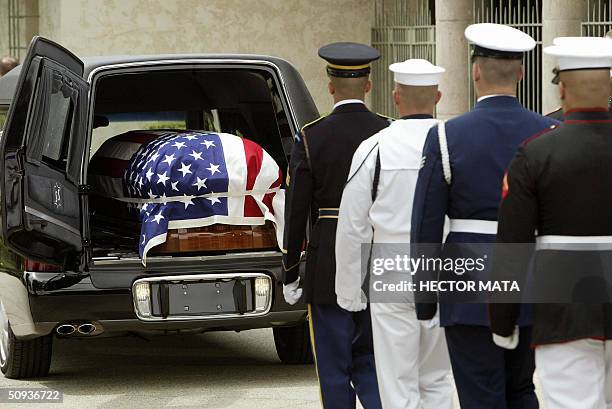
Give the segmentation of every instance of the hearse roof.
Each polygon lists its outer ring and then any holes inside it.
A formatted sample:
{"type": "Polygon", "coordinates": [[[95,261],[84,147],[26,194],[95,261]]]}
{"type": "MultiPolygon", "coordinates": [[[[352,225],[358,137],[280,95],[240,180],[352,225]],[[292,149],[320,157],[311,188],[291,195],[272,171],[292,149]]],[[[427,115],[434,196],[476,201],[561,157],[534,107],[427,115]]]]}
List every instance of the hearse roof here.
{"type": "MultiPolygon", "coordinates": [[[[263,61],[269,62],[275,65],[280,69],[289,92],[307,92],[302,80],[297,71],[289,62],[280,58],[261,55],[233,54],[162,54],[158,55],[128,55],[85,57],[81,58],[84,64],[84,78],[88,78],[89,74],[96,69],[103,67],[124,64],[143,62],[189,60],[230,60],[263,61]]],[[[20,65],[8,73],[0,79],[0,104],[8,104],[12,101],[21,67],[20,65]]]]}

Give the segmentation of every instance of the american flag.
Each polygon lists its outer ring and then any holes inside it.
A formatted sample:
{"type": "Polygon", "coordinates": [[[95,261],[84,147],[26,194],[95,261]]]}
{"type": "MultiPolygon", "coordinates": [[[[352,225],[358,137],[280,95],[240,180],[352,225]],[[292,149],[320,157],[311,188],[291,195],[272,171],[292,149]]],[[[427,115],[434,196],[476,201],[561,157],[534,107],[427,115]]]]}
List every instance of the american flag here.
{"type": "Polygon", "coordinates": [[[144,265],[149,249],[165,242],[167,231],[171,229],[202,227],[218,223],[237,225],[262,225],[268,219],[275,225],[278,243],[282,243],[284,198],[284,190],[280,188],[282,181],[282,172],[272,157],[255,142],[226,133],[184,132],[167,132],[135,131],[122,136],[119,140],[123,143],[141,144],[124,168],[123,181],[124,197],[118,198],[123,201],[136,204],[140,211],[140,219],[142,223],[139,251],[144,265]]]}

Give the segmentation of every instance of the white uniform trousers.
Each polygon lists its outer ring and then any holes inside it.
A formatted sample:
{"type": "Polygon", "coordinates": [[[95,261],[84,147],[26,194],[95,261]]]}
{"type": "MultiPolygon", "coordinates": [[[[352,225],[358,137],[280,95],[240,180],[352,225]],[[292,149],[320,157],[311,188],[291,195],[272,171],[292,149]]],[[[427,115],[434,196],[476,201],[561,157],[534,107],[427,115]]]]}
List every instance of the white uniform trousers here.
{"type": "Polygon", "coordinates": [[[538,346],[535,351],[537,373],[541,382],[547,409],[612,409],[612,340],[607,342],[591,339],[584,339],[571,342],[538,346]]]}
{"type": "Polygon", "coordinates": [[[452,409],[452,389],[449,377],[450,363],[443,329],[437,325],[433,328],[427,328],[427,323],[417,320],[414,304],[409,302],[401,303],[381,303],[370,303],[371,311],[374,351],[379,390],[383,409],[452,409]]]}

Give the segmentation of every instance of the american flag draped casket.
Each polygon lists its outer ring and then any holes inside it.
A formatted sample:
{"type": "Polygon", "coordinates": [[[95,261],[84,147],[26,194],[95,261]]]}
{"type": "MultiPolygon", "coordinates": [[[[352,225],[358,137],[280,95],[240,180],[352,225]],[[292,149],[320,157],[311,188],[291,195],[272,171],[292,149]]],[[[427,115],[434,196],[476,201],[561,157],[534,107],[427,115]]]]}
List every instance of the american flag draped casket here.
{"type": "Polygon", "coordinates": [[[126,203],[138,211],[141,224],[139,253],[144,265],[150,250],[166,242],[169,229],[193,229],[217,224],[251,226],[263,225],[267,220],[275,226],[277,243],[282,243],[284,198],[284,191],[281,187],[283,174],[274,159],[260,146],[254,142],[231,134],[189,131],[132,131],[113,138],[103,144],[92,160],[90,167],[90,178],[109,196],[126,203]]]}

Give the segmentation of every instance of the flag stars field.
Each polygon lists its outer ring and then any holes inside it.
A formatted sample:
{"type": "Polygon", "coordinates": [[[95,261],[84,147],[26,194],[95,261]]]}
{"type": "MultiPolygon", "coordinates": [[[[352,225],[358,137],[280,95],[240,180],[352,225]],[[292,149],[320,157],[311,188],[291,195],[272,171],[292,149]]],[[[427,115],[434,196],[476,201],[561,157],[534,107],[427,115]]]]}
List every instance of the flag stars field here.
{"type": "Polygon", "coordinates": [[[211,147],[215,147],[215,145],[213,141],[205,140],[201,144],[206,146],[207,150],[208,149],[211,147]]]}
{"type": "Polygon", "coordinates": [[[187,209],[190,205],[194,205],[193,200],[192,202],[193,196],[189,196],[185,194],[183,194],[183,198],[180,201],[185,205],[185,209],[187,209]]]}
{"type": "Polygon", "coordinates": [[[147,163],[155,162],[159,157],[160,156],[159,153],[155,152],[146,163],[149,164],[147,163]]]}
{"type": "Polygon", "coordinates": [[[191,164],[188,165],[183,162],[182,163],[182,167],[177,170],[183,174],[183,178],[186,177],[187,174],[191,174],[193,172],[189,169],[191,168],[191,164]]]}
{"type": "Polygon", "coordinates": [[[220,165],[215,165],[211,163],[210,162],[210,166],[207,168],[205,168],[211,172],[211,176],[218,172],[219,173],[221,173],[219,169],[220,165]]]}
{"type": "Polygon", "coordinates": [[[197,179],[196,183],[193,184],[193,186],[197,186],[198,190],[197,188],[198,192],[201,188],[206,188],[206,184],[207,178],[202,179],[199,177],[197,177],[197,179]]]}
{"type": "Polygon", "coordinates": [[[161,220],[165,218],[162,214],[161,210],[157,215],[155,215],[152,222],[157,222],[157,224],[159,224],[161,220]]]}
{"type": "Polygon", "coordinates": [[[173,162],[176,158],[175,158],[174,154],[170,154],[172,155],[164,155],[165,157],[165,159],[161,162],[169,164],[167,165],[170,166],[171,166],[173,162]]]}
{"type": "Polygon", "coordinates": [[[165,186],[166,182],[170,179],[167,175],[167,171],[162,174],[157,174],[158,178],[158,184],[161,184],[165,186]]]}
{"type": "MultiPolygon", "coordinates": [[[[212,196],[214,197],[207,198],[205,198],[211,202],[211,205],[214,205],[216,203],[221,203],[220,199],[216,198],[218,197],[212,196]]],[[[214,194],[214,192],[210,192],[213,194],[214,194]]]]}
{"type": "Polygon", "coordinates": [[[195,159],[193,160],[205,160],[202,157],[203,152],[197,152],[194,150],[192,150],[192,153],[188,155],[191,156],[195,159]]]}

